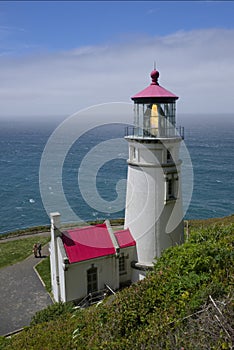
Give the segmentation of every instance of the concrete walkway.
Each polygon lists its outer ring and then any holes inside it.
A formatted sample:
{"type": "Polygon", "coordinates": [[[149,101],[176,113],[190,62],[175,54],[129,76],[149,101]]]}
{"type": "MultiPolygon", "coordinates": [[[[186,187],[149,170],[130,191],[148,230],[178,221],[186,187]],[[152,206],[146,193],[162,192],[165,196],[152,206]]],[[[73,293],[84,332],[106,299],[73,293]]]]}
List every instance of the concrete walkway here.
{"type": "Polygon", "coordinates": [[[52,304],[52,301],[41,282],[33,267],[46,256],[49,254],[48,245],[42,248],[42,258],[36,258],[32,256],[19,263],[0,269],[0,335],[4,335],[18,330],[21,328],[29,325],[32,317],[37,311],[41,310],[51,304],[52,304]]]}

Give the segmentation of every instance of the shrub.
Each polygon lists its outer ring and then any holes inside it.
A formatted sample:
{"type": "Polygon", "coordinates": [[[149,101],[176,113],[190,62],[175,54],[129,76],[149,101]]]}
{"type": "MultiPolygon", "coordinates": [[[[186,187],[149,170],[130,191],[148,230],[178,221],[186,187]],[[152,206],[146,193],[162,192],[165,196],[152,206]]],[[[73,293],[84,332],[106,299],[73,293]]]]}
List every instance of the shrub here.
{"type": "Polygon", "coordinates": [[[9,340],[2,336],[0,336],[0,350],[4,350],[6,346],[9,342],[9,340]]]}
{"type": "Polygon", "coordinates": [[[74,312],[74,304],[70,302],[64,303],[60,302],[49,306],[46,308],[40,311],[36,312],[36,313],[32,318],[30,325],[32,326],[38,324],[49,321],[54,320],[59,317],[63,315],[63,316],[74,312]]]}

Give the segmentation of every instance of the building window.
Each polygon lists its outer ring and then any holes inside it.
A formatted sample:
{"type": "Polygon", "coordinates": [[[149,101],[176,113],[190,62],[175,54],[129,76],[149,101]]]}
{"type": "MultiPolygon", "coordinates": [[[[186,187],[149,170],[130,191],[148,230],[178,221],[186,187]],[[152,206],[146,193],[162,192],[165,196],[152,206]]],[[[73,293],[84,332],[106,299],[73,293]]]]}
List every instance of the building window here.
{"type": "Polygon", "coordinates": [[[88,294],[91,293],[92,293],[98,290],[98,284],[97,273],[97,269],[92,263],[92,267],[87,271],[87,290],[88,294]]]}
{"type": "Polygon", "coordinates": [[[121,256],[119,258],[119,274],[121,275],[126,274],[126,259],[124,255],[125,254],[121,254],[121,256]]]}

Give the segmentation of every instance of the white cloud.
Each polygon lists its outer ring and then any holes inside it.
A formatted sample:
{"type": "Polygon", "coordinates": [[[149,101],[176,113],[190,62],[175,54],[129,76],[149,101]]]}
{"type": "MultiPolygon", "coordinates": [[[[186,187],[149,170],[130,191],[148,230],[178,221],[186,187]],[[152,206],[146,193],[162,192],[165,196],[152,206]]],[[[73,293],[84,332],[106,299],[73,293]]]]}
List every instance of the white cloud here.
{"type": "Polygon", "coordinates": [[[234,72],[234,30],[212,29],[186,32],[178,32],[168,36],[146,37],[138,37],[128,42],[110,45],[83,47],[71,51],[14,58],[4,56],[0,58],[0,82],[1,116],[28,116],[69,115],[84,107],[104,102],[117,101],[129,101],[131,96],[145,87],[150,83],[149,75],[155,59],[160,73],[159,83],[179,96],[178,109],[179,113],[233,113],[234,72]]]}

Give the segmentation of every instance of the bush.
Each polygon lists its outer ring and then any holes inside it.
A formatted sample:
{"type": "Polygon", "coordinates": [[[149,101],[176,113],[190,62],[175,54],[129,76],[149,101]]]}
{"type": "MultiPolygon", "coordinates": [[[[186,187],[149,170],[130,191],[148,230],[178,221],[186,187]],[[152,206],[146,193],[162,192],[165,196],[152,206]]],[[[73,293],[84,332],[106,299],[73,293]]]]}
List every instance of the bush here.
{"type": "Polygon", "coordinates": [[[70,314],[74,312],[74,304],[71,302],[64,303],[60,302],[49,306],[47,308],[37,312],[36,313],[32,318],[30,325],[32,326],[38,324],[49,321],[54,320],[61,316],[67,316],[67,314],[70,314]]]}
{"type": "Polygon", "coordinates": [[[4,350],[7,345],[9,342],[9,340],[2,336],[0,336],[0,350],[4,350]]]}

